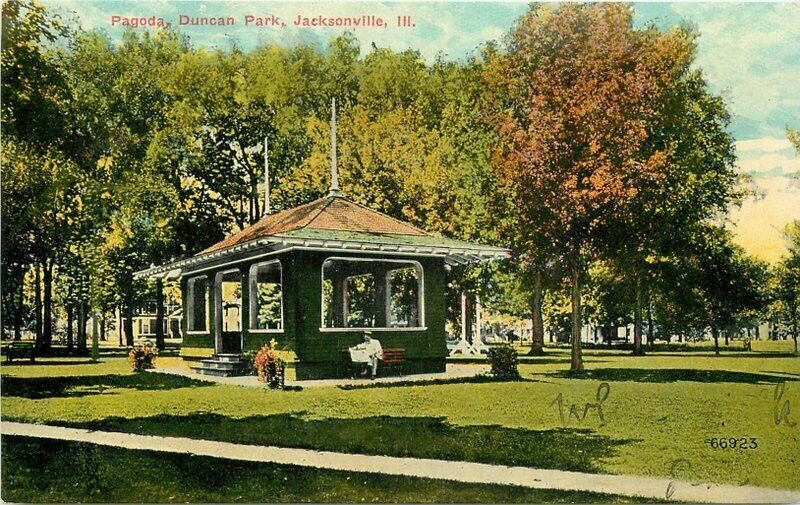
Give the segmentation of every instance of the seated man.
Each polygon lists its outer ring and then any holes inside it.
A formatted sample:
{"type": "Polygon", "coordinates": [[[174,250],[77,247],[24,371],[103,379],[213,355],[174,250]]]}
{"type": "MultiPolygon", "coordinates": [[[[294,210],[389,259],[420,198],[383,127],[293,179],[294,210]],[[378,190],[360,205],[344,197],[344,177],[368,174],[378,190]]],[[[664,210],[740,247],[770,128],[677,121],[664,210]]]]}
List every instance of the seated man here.
{"type": "Polygon", "coordinates": [[[371,331],[364,331],[364,341],[357,345],[349,348],[352,363],[362,363],[366,365],[371,375],[371,379],[375,379],[377,372],[378,362],[382,357],[382,348],[381,344],[377,339],[373,339],[371,331]]]}

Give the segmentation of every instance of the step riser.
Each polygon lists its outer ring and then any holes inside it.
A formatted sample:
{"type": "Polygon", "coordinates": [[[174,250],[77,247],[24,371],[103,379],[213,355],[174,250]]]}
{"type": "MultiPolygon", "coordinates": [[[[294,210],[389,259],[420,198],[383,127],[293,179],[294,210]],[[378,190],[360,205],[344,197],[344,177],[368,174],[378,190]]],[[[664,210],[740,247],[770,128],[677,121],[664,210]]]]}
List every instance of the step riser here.
{"type": "Polygon", "coordinates": [[[221,362],[242,362],[242,354],[214,354],[212,357],[212,361],[221,362]]]}
{"type": "Polygon", "coordinates": [[[242,354],[234,354],[221,353],[213,355],[211,359],[201,360],[199,365],[191,367],[198,373],[204,375],[226,377],[247,375],[247,371],[249,368],[249,363],[242,359],[242,354]]]}
{"type": "Polygon", "coordinates": [[[243,363],[232,363],[210,362],[202,362],[202,368],[214,369],[223,370],[235,370],[244,369],[248,367],[243,363]]]}
{"type": "Polygon", "coordinates": [[[225,377],[242,376],[247,374],[230,370],[210,369],[203,368],[197,367],[192,368],[199,374],[204,375],[221,377],[225,377]]]}

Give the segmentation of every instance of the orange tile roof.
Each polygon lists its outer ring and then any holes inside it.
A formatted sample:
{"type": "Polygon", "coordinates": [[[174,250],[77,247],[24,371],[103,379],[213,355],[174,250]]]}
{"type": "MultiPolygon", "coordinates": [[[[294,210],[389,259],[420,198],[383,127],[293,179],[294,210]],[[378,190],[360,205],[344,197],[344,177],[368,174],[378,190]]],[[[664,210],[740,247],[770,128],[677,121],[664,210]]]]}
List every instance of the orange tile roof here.
{"type": "Polygon", "coordinates": [[[328,196],[300,206],[263,217],[256,223],[230,236],[206,249],[202,253],[216,251],[267,236],[275,235],[303,228],[325,230],[420,236],[429,236],[426,232],[409,224],[359,204],[340,196],[328,196]]]}

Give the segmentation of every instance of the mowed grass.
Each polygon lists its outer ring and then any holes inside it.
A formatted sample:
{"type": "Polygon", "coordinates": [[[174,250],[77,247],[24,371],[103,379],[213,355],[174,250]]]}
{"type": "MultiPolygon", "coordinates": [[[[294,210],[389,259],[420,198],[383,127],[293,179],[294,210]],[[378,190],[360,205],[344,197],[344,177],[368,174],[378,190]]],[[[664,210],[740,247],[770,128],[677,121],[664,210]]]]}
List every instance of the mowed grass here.
{"type": "Polygon", "coordinates": [[[7,502],[37,502],[82,503],[103,502],[176,503],[195,502],[214,503],[247,502],[317,502],[494,503],[616,503],[646,501],[603,494],[568,491],[536,490],[510,486],[474,485],[426,479],[313,469],[286,465],[258,464],[203,457],[103,447],[82,443],[30,439],[21,437],[2,437],[2,498],[7,502]]]}
{"type": "Polygon", "coordinates": [[[520,367],[524,380],[517,382],[473,383],[352,389],[314,388],[289,392],[202,383],[179,377],[131,373],[122,359],[110,359],[98,364],[3,366],[2,418],[31,422],[74,424],[127,431],[377,454],[408,455],[599,472],[670,477],[717,482],[800,489],[800,357],[740,353],[720,357],[696,354],[634,357],[618,352],[586,351],[587,374],[578,378],[567,375],[568,355],[559,351],[529,360],[520,367]],[[713,437],[756,439],[755,449],[719,449],[706,442],[713,437]],[[792,427],[781,417],[786,413],[792,427]]]}

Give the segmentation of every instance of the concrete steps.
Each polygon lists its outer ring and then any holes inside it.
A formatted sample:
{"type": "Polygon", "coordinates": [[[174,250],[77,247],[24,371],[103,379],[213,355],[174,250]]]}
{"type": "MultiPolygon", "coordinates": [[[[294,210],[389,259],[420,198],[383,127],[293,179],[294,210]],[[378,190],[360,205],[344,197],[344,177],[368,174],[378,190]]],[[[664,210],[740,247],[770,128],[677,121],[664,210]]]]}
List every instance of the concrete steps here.
{"type": "Polygon", "coordinates": [[[214,354],[211,359],[200,360],[200,364],[190,367],[200,374],[222,377],[243,376],[249,373],[249,365],[247,361],[243,359],[242,354],[214,354]]]}

